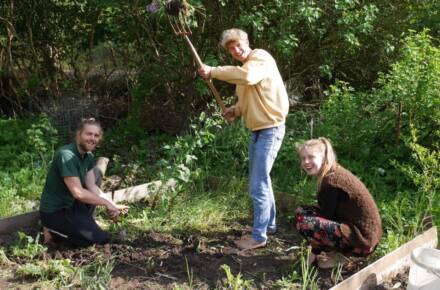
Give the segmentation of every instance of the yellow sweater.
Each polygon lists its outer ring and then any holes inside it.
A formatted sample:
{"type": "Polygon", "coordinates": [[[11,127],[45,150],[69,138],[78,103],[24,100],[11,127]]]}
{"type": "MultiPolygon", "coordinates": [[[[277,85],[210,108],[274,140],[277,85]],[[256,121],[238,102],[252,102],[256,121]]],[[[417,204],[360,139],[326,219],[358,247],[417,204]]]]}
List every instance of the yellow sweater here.
{"type": "Polygon", "coordinates": [[[251,53],[246,62],[241,66],[221,66],[212,68],[211,77],[231,83],[236,85],[236,93],[238,97],[238,101],[235,106],[235,116],[242,116],[247,127],[253,131],[273,127],[284,124],[289,108],[288,96],[282,79],[274,59],[267,51],[260,49],[255,49],[251,53]]]}

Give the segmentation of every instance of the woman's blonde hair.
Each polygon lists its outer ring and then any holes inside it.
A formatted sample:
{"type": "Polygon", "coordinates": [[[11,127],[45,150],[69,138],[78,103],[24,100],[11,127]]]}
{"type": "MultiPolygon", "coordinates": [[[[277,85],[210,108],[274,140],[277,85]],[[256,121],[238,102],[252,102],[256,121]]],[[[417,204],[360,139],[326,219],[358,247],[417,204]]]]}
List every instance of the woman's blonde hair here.
{"type": "Polygon", "coordinates": [[[324,157],[322,166],[318,174],[317,179],[317,187],[319,191],[323,178],[337,166],[337,160],[336,155],[330,142],[326,137],[320,137],[316,139],[311,139],[303,143],[296,146],[297,153],[300,155],[303,150],[308,149],[316,149],[323,153],[324,157]]]}

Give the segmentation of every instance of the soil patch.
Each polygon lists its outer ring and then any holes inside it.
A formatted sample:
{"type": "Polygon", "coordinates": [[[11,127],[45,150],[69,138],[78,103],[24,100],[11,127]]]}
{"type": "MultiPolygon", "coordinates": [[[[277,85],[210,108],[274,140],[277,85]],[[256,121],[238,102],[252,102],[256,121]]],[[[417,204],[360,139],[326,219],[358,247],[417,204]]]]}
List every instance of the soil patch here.
{"type": "MultiPolygon", "coordinates": [[[[98,245],[86,248],[76,249],[58,245],[54,247],[50,247],[41,259],[70,259],[74,265],[81,266],[86,265],[103,258],[113,259],[114,263],[112,274],[111,289],[174,289],[176,285],[190,285],[195,289],[219,289],[225,286],[226,276],[221,265],[227,265],[235,276],[241,272],[242,279],[253,280],[256,289],[273,289],[274,282],[288,276],[295,270],[300,274],[299,257],[299,246],[302,240],[294,230],[292,224],[281,224],[277,234],[269,236],[268,245],[264,248],[237,254],[233,245],[233,241],[242,235],[250,233],[250,228],[244,226],[244,231],[234,231],[227,233],[212,233],[208,235],[190,234],[147,232],[129,241],[123,239],[124,235],[114,235],[114,239],[107,245],[98,245]]],[[[343,267],[337,276],[333,270],[318,270],[318,283],[320,289],[328,289],[367,265],[365,259],[352,259],[343,267]]],[[[11,257],[12,261],[18,264],[25,264],[25,260],[11,257]]],[[[0,276],[0,286],[11,281],[0,276]]],[[[3,240],[2,244],[13,239],[9,237],[3,240]]],[[[21,283],[13,279],[14,283],[21,283]]]]}
{"type": "Polygon", "coordinates": [[[47,253],[47,258],[59,259],[68,258],[76,265],[85,265],[102,256],[114,259],[114,268],[112,272],[112,289],[172,289],[175,284],[191,284],[197,289],[209,289],[220,287],[225,276],[222,265],[228,265],[234,275],[242,273],[244,279],[253,279],[255,284],[268,287],[272,282],[288,275],[293,269],[294,262],[297,258],[297,252],[288,249],[300,242],[295,233],[284,228],[271,238],[266,248],[239,254],[232,253],[233,240],[246,233],[220,234],[213,234],[209,236],[195,235],[175,235],[152,232],[146,233],[131,242],[116,239],[107,245],[90,247],[85,249],[74,249],[62,247],[50,248],[47,253]]]}

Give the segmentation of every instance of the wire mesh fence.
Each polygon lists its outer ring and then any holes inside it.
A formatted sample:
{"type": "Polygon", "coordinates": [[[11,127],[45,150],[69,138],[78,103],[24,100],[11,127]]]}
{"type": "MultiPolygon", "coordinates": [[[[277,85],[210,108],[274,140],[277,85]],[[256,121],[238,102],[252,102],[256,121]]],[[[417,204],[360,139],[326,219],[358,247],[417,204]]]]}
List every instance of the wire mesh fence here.
{"type": "Polygon", "coordinates": [[[58,136],[60,141],[67,142],[71,141],[73,137],[78,124],[84,118],[95,117],[98,121],[100,118],[100,111],[92,97],[65,96],[49,101],[46,107],[45,111],[58,131],[58,136]]]}

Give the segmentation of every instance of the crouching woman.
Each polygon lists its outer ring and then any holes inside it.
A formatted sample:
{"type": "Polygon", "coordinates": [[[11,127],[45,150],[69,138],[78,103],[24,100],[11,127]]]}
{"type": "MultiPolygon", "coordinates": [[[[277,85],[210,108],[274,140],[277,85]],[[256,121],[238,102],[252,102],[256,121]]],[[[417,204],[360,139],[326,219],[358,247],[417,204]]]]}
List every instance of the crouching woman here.
{"type": "Polygon", "coordinates": [[[317,178],[317,198],[318,206],[302,206],[296,209],[296,227],[300,234],[306,238],[312,247],[312,252],[309,258],[309,263],[317,262],[318,266],[322,268],[330,268],[346,260],[345,255],[367,256],[373,252],[378,244],[382,234],[381,219],[375,201],[364,184],[352,173],[337,163],[335,153],[329,141],[324,137],[307,141],[296,148],[301,160],[301,166],[306,173],[317,178]]]}

